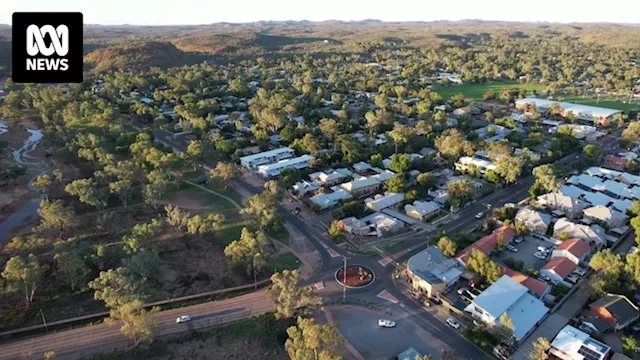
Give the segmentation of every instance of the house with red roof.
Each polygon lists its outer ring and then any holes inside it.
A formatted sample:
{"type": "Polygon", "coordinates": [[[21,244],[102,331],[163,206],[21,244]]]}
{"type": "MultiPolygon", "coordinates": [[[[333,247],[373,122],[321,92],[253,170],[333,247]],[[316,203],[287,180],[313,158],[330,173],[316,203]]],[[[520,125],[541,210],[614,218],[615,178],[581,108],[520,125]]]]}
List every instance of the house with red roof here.
{"type": "Polygon", "coordinates": [[[540,273],[549,277],[553,281],[561,282],[572,272],[576,269],[577,265],[571,260],[565,257],[554,257],[543,267],[540,269],[540,273]]]}
{"type": "Polygon", "coordinates": [[[541,299],[550,292],[551,286],[546,283],[521,273],[501,264],[498,265],[503,269],[503,274],[508,276],[512,278],[512,279],[526,287],[533,295],[541,299]]]}
{"type": "Polygon", "coordinates": [[[456,258],[462,264],[466,266],[466,261],[473,250],[478,250],[488,255],[495,250],[499,238],[502,237],[505,244],[511,241],[517,235],[515,229],[505,226],[497,229],[491,234],[481,238],[461,251],[456,258]]]}
{"type": "Polygon", "coordinates": [[[583,240],[576,238],[572,238],[564,241],[555,248],[552,253],[551,258],[555,258],[560,257],[566,258],[573,262],[575,265],[579,265],[586,257],[591,251],[591,248],[589,244],[583,240]]]}

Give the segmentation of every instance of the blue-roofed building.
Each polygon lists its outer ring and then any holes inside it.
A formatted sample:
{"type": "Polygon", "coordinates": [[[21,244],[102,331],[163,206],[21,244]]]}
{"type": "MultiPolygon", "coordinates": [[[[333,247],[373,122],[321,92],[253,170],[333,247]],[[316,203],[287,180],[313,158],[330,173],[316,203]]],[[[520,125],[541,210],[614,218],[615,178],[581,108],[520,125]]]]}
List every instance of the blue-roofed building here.
{"type": "Polygon", "coordinates": [[[410,348],[404,351],[397,356],[397,360],[415,360],[416,358],[417,357],[422,358],[423,355],[418,352],[415,348],[411,347],[410,348]]]}
{"type": "Polygon", "coordinates": [[[614,199],[610,197],[603,193],[597,192],[592,193],[588,192],[585,192],[584,197],[583,195],[584,200],[593,206],[601,205],[606,206],[607,206],[611,203],[612,203],[617,199],[614,199]]]}
{"type": "Polygon", "coordinates": [[[429,297],[435,297],[448,288],[456,283],[464,270],[456,260],[445,256],[442,253],[437,247],[432,246],[415,255],[409,259],[407,272],[412,282],[414,289],[424,292],[429,297]]]}
{"type": "Polygon", "coordinates": [[[575,200],[580,198],[582,195],[586,193],[586,191],[576,186],[569,184],[571,185],[564,185],[560,187],[559,192],[564,195],[569,197],[575,200]]]}

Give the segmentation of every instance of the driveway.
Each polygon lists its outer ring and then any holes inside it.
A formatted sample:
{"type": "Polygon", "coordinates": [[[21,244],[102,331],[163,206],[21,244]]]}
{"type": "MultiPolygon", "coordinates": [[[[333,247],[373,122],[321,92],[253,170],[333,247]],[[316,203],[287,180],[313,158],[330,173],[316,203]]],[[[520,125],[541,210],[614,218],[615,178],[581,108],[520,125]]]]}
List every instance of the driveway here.
{"type": "Polygon", "coordinates": [[[388,360],[411,347],[413,347],[419,352],[424,355],[430,354],[437,358],[442,351],[449,348],[447,345],[418,325],[406,311],[393,309],[391,316],[387,313],[354,306],[337,306],[330,308],[334,319],[339,325],[340,332],[362,355],[366,360],[375,359],[388,360]],[[394,328],[379,328],[377,323],[380,318],[394,320],[398,325],[394,328]]]}

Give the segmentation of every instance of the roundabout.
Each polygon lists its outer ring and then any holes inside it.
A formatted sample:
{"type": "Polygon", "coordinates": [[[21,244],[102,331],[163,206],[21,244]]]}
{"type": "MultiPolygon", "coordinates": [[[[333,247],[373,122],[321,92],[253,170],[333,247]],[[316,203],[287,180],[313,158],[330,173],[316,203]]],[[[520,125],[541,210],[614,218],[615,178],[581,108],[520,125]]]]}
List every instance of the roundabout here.
{"type": "Polygon", "coordinates": [[[342,267],[336,271],[335,276],[336,281],[341,285],[347,288],[356,289],[367,287],[369,285],[375,280],[375,273],[370,269],[364,266],[360,265],[350,265],[345,267],[342,267]]]}

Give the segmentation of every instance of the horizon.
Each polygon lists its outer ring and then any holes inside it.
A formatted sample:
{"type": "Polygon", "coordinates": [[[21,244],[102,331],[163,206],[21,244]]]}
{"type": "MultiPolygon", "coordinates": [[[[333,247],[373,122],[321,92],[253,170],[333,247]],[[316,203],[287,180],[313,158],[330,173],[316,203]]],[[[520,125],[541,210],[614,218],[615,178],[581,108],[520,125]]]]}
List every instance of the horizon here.
{"type": "Polygon", "coordinates": [[[292,0],[276,0],[269,2],[250,0],[227,4],[223,7],[204,0],[183,0],[177,8],[173,2],[144,0],[133,2],[122,0],[113,0],[109,3],[78,0],[59,0],[53,3],[47,0],[24,0],[19,3],[8,5],[4,11],[0,11],[0,24],[11,25],[12,12],[83,12],[85,24],[108,26],[199,26],[223,23],[240,25],[261,22],[328,22],[332,21],[349,22],[377,21],[385,23],[426,23],[444,21],[460,22],[465,21],[570,24],[608,24],[639,25],[640,2],[629,0],[610,0],[605,7],[590,7],[577,0],[559,2],[551,0],[539,0],[534,7],[514,7],[511,1],[503,0],[494,0],[489,3],[478,3],[472,0],[460,0],[453,11],[449,7],[436,5],[414,0],[405,0],[388,7],[388,2],[355,0],[345,3],[338,0],[326,0],[320,6],[304,7],[292,0]]]}

